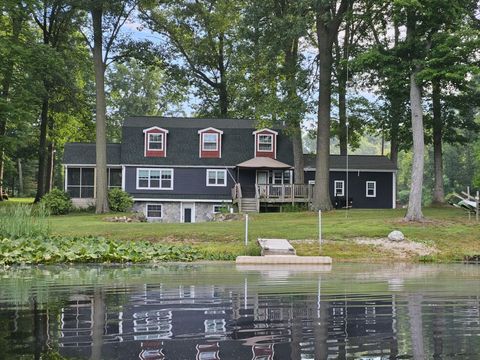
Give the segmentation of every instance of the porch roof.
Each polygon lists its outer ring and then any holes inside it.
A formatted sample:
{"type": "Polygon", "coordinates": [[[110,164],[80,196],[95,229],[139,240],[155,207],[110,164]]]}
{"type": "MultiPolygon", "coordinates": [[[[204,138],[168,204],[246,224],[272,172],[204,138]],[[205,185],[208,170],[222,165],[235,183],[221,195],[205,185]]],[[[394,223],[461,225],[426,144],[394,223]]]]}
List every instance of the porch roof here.
{"type": "Polygon", "coordinates": [[[268,157],[255,157],[251,159],[235,165],[239,168],[251,168],[272,169],[291,169],[292,166],[276,160],[268,157]]]}

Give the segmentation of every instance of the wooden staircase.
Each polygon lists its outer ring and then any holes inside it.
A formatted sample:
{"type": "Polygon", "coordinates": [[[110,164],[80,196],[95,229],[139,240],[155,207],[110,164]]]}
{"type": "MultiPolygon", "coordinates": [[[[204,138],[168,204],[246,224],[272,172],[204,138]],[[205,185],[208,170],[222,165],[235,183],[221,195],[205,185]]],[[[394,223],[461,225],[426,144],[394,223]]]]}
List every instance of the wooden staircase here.
{"type": "Polygon", "coordinates": [[[256,198],[241,198],[240,201],[241,202],[240,206],[241,212],[246,213],[255,213],[259,211],[258,206],[258,202],[256,198]]]}

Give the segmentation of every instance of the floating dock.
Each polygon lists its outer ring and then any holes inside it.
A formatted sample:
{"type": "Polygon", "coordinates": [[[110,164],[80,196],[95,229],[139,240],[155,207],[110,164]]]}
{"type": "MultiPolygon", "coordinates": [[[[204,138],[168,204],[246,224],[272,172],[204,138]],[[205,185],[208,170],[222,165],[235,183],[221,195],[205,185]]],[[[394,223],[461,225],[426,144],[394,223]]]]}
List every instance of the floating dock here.
{"type": "Polygon", "coordinates": [[[261,256],[240,256],[236,258],[236,263],[246,265],[274,265],[279,264],[292,265],[296,264],[311,265],[329,265],[333,263],[331,257],[323,256],[297,256],[294,247],[285,239],[267,239],[259,238],[258,242],[261,248],[261,256]]]}

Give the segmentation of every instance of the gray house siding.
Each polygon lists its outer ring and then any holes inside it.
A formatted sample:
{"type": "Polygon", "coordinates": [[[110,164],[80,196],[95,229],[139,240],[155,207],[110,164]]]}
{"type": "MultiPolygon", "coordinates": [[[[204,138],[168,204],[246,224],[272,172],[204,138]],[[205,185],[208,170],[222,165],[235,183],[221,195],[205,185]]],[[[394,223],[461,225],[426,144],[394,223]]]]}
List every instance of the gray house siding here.
{"type": "Polygon", "coordinates": [[[156,199],[169,198],[176,199],[208,199],[231,200],[231,189],[234,185],[233,179],[228,173],[234,176],[232,169],[227,169],[227,186],[206,186],[206,176],[207,168],[173,168],[173,190],[161,190],[153,189],[149,190],[143,189],[137,189],[136,176],[138,168],[149,168],[148,166],[134,167],[125,167],[125,190],[135,198],[156,199]]]}
{"type": "MultiPolygon", "coordinates": [[[[379,172],[357,171],[349,171],[348,195],[353,201],[352,208],[392,208],[393,206],[394,187],[393,182],[393,172],[379,172]],[[366,197],[366,181],[376,181],[376,197],[366,197]]],[[[330,171],[330,195],[333,203],[334,197],[334,184],[335,180],[344,181],[345,187],[345,197],[346,195],[346,172],[336,171],[330,171]]],[[[315,171],[305,171],[305,182],[315,179],[315,171]]]]}

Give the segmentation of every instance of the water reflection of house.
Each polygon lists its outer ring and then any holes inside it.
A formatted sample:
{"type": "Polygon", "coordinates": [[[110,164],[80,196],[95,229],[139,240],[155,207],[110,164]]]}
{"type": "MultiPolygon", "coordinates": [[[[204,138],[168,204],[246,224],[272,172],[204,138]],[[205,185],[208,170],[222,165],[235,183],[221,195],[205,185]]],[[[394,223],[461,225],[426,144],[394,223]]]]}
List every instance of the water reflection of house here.
{"type": "MultiPolygon", "coordinates": [[[[109,301],[104,301],[103,314],[104,319],[102,357],[107,358],[136,358],[154,360],[167,359],[225,359],[229,358],[248,359],[290,359],[295,352],[306,358],[314,358],[318,351],[326,351],[329,355],[341,356],[356,350],[374,350],[381,354],[390,354],[396,348],[395,319],[391,296],[373,300],[359,298],[318,300],[314,294],[276,295],[263,294],[259,291],[247,297],[237,288],[210,286],[180,286],[166,288],[160,285],[147,285],[133,290],[125,302],[112,306],[109,301]]],[[[69,304],[61,310],[61,329],[59,342],[64,354],[70,356],[88,356],[93,341],[94,297],[90,296],[73,297],[69,304]]]]}

